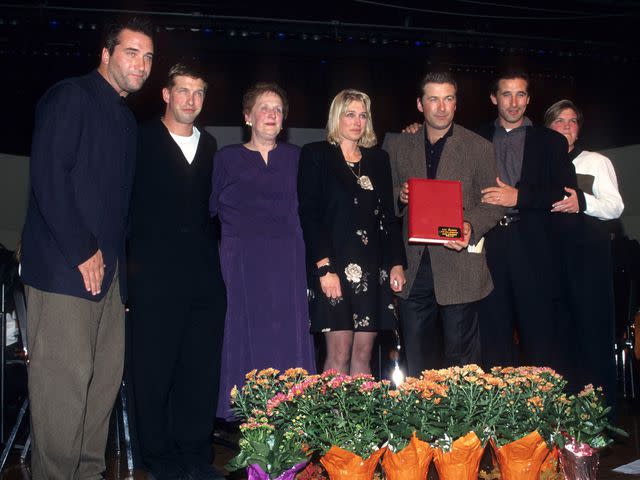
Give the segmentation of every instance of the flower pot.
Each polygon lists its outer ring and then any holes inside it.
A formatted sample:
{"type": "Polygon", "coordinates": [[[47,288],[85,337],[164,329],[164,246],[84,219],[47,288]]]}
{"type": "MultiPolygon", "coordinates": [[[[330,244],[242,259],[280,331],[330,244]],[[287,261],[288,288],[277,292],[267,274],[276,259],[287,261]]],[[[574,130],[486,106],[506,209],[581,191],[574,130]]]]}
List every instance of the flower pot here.
{"type": "Polygon", "coordinates": [[[388,449],[382,460],[382,464],[387,480],[425,480],[433,455],[433,448],[427,443],[418,439],[414,433],[408,445],[396,454],[388,449]]]}
{"type": "Polygon", "coordinates": [[[598,450],[591,447],[588,444],[578,443],[573,439],[560,450],[559,455],[561,468],[566,480],[596,480],[599,463],[599,454],[598,450]]]}
{"type": "Polygon", "coordinates": [[[272,479],[270,479],[270,476],[263,470],[259,464],[253,464],[247,467],[247,475],[248,480],[293,480],[298,472],[308,463],[306,461],[298,464],[294,466],[277,476],[272,479]]]}
{"type": "Polygon", "coordinates": [[[438,448],[434,448],[434,461],[440,480],[477,480],[479,471],[479,465],[484,449],[480,441],[474,432],[470,432],[454,441],[449,452],[445,452],[438,448]]]}
{"type": "Polygon", "coordinates": [[[491,442],[497,457],[497,462],[499,466],[502,480],[538,480],[541,467],[550,450],[547,446],[544,440],[536,430],[523,437],[498,448],[492,440],[491,442]]]}
{"type": "Polygon", "coordinates": [[[557,478],[558,469],[559,465],[559,451],[556,445],[549,452],[542,465],[540,469],[540,480],[553,480],[557,478]]]}
{"type": "Polygon", "coordinates": [[[371,480],[373,476],[375,469],[382,455],[386,450],[386,446],[372,453],[370,457],[364,460],[359,456],[353,453],[333,445],[330,449],[320,460],[327,472],[331,480],[371,480]]]}

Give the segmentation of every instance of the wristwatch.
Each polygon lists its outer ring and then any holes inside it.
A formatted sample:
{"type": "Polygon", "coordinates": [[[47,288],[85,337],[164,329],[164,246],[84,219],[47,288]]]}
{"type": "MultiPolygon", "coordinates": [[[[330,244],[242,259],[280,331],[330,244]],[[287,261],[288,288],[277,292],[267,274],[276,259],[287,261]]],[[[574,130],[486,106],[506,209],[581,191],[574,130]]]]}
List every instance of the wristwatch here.
{"type": "Polygon", "coordinates": [[[327,262],[319,267],[317,267],[315,274],[318,277],[322,277],[326,275],[328,273],[335,273],[335,272],[331,263],[327,262]]]}

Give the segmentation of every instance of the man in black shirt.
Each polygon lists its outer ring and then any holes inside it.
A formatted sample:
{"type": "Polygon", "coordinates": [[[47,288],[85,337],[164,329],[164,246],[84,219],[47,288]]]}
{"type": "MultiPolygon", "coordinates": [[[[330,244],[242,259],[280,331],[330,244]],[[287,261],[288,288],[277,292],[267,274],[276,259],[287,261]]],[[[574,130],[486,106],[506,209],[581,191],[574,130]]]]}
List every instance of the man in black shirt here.
{"type": "Polygon", "coordinates": [[[29,340],[29,392],[33,441],[32,472],[34,479],[100,479],[105,468],[105,451],[110,413],[122,378],[124,343],[124,300],[126,296],[126,274],[124,250],[125,228],[135,160],[136,123],[124,100],[127,95],[140,89],[150,73],[153,53],[152,26],[146,22],[134,19],[110,27],[106,31],[98,70],[84,76],[64,80],[45,92],[37,107],[30,168],[31,191],[22,240],[22,276],[26,286],[29,340]]]}
{"type": "Polygon", "coordinates": [[[410,199],[410,194],[406,181],[412,177],[462,181],[464,220],[463,238],[438,245],[426,246],[406,243],[408,268],[406,273],[407,283],[401,294],[400,308],[402,333],[404,341],[409,375],[416,376],[424,369],[443,366],[439,348],[441,327],[444,347],[444,365],[449,366],[480,362],[480,344],[476,310],[478,301],[486,296],[492,289],[491,278],[483,255],[470,251],[469,244],[475,245],[503,214],[503,208],[480,203],[480,189],[493,185],[497,174],[491,143],[453,122],[457,99],[457,85],[449,73],[429,73],[422,81],[417,100],[417,109],[424,114],[425,124],[415,134],[387,135],[384,147],[389,152],[398,215],[404,217],[405,243],[407,238],[406,206],[410,199]]]}

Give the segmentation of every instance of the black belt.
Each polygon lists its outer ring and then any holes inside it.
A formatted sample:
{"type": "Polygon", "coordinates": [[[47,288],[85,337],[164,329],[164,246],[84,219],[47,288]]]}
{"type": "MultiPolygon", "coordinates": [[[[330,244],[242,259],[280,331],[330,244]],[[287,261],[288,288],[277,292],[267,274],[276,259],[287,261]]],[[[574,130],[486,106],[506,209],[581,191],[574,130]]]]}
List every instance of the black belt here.
{"type": "Polygon", "coordinates": [[[510,215],[506,215],[501,218],[498,223],[498,225],[505,227],[517,222],[521,219],[519,214],[512,214],[510,215]]]}

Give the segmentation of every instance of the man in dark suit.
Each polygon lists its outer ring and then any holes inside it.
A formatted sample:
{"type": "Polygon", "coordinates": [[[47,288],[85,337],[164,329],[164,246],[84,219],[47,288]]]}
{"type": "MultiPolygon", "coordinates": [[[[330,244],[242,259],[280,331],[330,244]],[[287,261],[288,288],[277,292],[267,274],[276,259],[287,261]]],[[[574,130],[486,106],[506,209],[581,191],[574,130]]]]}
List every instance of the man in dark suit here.
{"type": "Polygon", "coordinates": [[[22,273],[27,295],[29,343],[29,392],[33,441],[32,470],[34,479],[102,478],[110,413],[121,382],[124,356],[124,299],[126,294],[125,231],[135,160],[136,121],[123,100],[127,95],[140,89],[150,73],[153,53],[152,26],[144,21],[133,19],[106,29],[98,70],[84,76],[63,80],[47,91],[37,106],[30,169],[31,191],[22,240],[22,273]]]}
{"type": "Polygon", "coordinates": [[[131,227],[128,245],[131,319],[132,323],[131,360],[136,406],[136,425],[142,460],[157,480],[188,478],[195,480],[221,478],[211,465],[212,457],[211,439],[215,418],[221,351],[226,303],[215,232],[208,210],[213,162],[216,145],[215,139],[205,131],[195,127],[194,123],[202,108],[207,87],[202,75],[192,66],[177,64],[170,69],[162,95],[166,104],[165,115],[139,127],[138,158],[131,203],[131,227]]]}
{"type": "Polygon", "coordinates": [[[494,283],[494,291],[481,303],[480,320],[484,368],[519,363],[554,366],[556,357],[554,350],[554,303],[560,295],[558,266],[562,264],[559,256],[563,242],[567,241],[579,216],[551,214],[552,205],[564,197],[566,187],[577,188],[575,172],[567,154],[567,141],[563,136],[549,129],[533,126],[525,114],[529,100],[529,78],[524,72],[506,72],[495,80],[490,97],[492,102],[498,108],[498,118],[480,131],[481,135],[493,141],[499,173],[498,186],[484,189],[482,200],[484,204],[504,206],[508,209],[506,214],[486,236],[487,260],[494,283]],[[518,334],[520,350],[518,354],[514,347],[514,327],[518,334]]]}
{"type": "Polygon", "coordinates": [[[493,284],[484,257],[478,245],[485,232],[492,228],[503,214],[503,207],[480,203],[481,189],[495,184],[496,167],[491,144],[477,135],[453,123],[457,97],[457,84],[449,73],[429,73],[422,81],[416,106],[425,118],[424,127],[414,134],[387,135],[384,148],[389,152],[398,215],[408,218],[406,206],[410,199],[407,180],[412,177],[462,181],[464,220],[463,238],[440,245],[419,245],[407,243],[407,222],[403,221],[408,267],[406,274],[407,283],[400,303],[401,323],[409,374],[415,376],[424,369],[441,367],[441,361],[435,332],[439,331],[438,318],[442,321],[445,366],[480,362],[480,343],[477,319],[477,302],[490,293],[493,284]]]}

